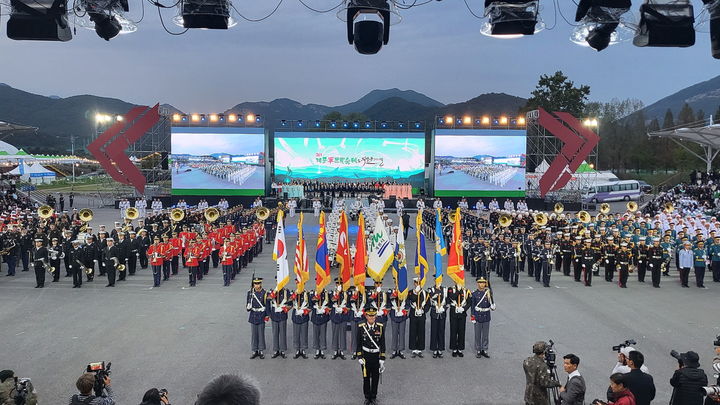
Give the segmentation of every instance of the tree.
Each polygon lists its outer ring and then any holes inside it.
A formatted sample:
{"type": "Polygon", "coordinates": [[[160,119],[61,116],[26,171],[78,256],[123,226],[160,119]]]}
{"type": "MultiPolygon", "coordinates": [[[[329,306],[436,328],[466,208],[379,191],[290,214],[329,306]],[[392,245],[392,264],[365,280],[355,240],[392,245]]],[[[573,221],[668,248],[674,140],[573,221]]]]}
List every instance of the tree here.
{"type": "Polygon", "coordinates": [[[662,128],[665,129],[670,128],[675,126],[672,110],[668,108],[665,114],[663,123],[662,128]]]}
{"type": "Polygon", "coordinates": [[[720,106],[718,106],[718,108],[714,115],[713,116],[713,123],[718,122],[720,121],[720,106]]]}
{"type": "Polygon", "coordinates": [[[704,121],[705,119],[705,113],[703,109],[701,109],[697,112],[696,117],[696,121],[704,121]]]}
{"type": "Polygon", "coordinates": [[[531,94],[523,111],[528,111],[541,107],[549,111],[560,111],[567,112],[577,117],[582,116],[585,110],[587,97],[590,93],[590,87],[584,84],[576,88],[573,81],[572,81],[559,70],[553,76],[542,75],[535,89],[531,94]]]}
{"type": "Polygon", "coordinates": [[[677,120],[679,125],[685,124],[689,124],[695,122],[695,115],[692,108],[689,104],[685,103],[680,111],[678,115],[678,120],[677,120]]]}
{"type": "Polygon", "coordinates": [[[654,118],[649,124],[647,128],[647,131],[650,132],[654,132],[660,130],[660,126],[657,118],[654,118]]]}

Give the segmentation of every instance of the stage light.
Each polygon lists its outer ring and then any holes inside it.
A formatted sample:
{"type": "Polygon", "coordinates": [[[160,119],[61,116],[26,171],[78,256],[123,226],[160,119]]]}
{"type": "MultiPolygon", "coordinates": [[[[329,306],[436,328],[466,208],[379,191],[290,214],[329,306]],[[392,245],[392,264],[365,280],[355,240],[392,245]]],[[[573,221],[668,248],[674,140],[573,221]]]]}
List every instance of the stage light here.
{"type": "Polygon", "coordinates": [[[481,119],[475,119],[474,121],[474,125],[476,126],[480,126],[481,124],[481,119]]]}
{"type": "Polygon", "coordinates": [[[401,122],[398,123],[398,128],[400,129],[404,129],[405,127],[405,123],[401,121],[401,122]]]}
{"type": "Polygon", "coordinates": [[[303,127],[304,123],[303,124],[303,120],[297,120],[296,123],[297,127],[303,127]]]}
{"type": "Polygon", "coordinates": [[[459,126],[463,124],[463,119],[459,117],[457,117],[455,123],[458,127],[459,126]]]}
{"type": "Polygon", "coordinates": [[[285,120],[281,120],[281,125],[282,127],[286,127],[287,125],[287,121],[285,120]]]}
{"type": "Polygon", "coordinates": [[[359,124],[360,125],[358,121],[354,121],[353,124],[353,128],[359,128],[359,124]]]}
{"type": "Polygon", "coordinates": [[[416,129],[420,129],[422,125],[421,124],[419,121],[416,121],[414,124],[414,125],[416,129]]]}
{"type": "Polygon", "coordinates": [[[121,115],[118,115],[115,117],[116,121],[123,121],[124,119],[125,118],[121,115]]]}
{"type": "Polygon", "coordinates": [[[490,125],[490,117],[486,116],[483,116],[482,119],[482,124],[485,125],[490,125]]]}
{"type": "Polygon", "coordinates": [[[242,115],[238,115],[237,118],[237,122],[243,122],[245,117],[242,115]]]}
{"type": "Polygon", "coordinates": [[[255,115],[251,114],[247,114],[246,117],[246,122],[251,123],[255,122],[256,118],[255,115]]]}
{"type": "Polygon", "coordinates": [[[207,118],[205,114],[201,114],[200,116],[200,120],[202,121],[206,121],[207,118]]]}
{"type": "Polygon", "coordinates": [[[467,116],[463,117],[462,123],[465,125],[470,125],[472,122],[472,118],[470,116],[467,116]]]}
{"type": "Polygon", "coordinates": [[[511,119],[510,121],[510,125],[513,126],[517,126],[517,119],[511,119]]]}
{"type": "Polygon", "coordinates": [[[178,15],[173,19],[176,24],[185,28],[216,29],[227,29],[232,26],[236,25],[236,21],[231,17],[230,12],[232,5],[229,0],[179,0],[178,7],[178,15]]]}
{"type": "Polygon", "coordinates": [[[385,129],[386,128],[388,127],[388,123],[386,121],[382,121],[380,124],[381,128],[385,129]]]}
{"type": "Polygon", "coordinates": [[[646,0],[646,3],[640,6],[640,20],[637,32],[633,42],[636,47],[688,47],[695,44],[694,14],[693,7],[688,0],[646,0]]]}
{"type": "Polygon", "coordinates": [[[332,128],[336,128],[337,126],[337,122],[334,120],[330,122],[330,127],[332,128]]]}
{"type": "Polygon", "coordinates": [[[365,128],[367,129],[371,128],[372,125],[370,121],[366,121],[365,124],[365,128]]]}
{"type": "Polygon", "coordinates": [[[595,165],[592,163],[591,163],[588,165],[590,169],[594,169],[595,165]]]}
{"type": "Polygon", "coordinates": [[[220,122],[224,122],[225,121],[225,117],[224,114],[218,114],[218,119],[220,122]]]}
{"type": "Polygon", "coordinates": [[[342,127],[345,128],[349,128],[349,123],[347,121],[343,121],[342,123],[342,127]]]}
{"type": "Polygon", "coordinates": [[[401,19],[398,13],[394,10],[395,4],[393,1],[383,0],[346,0],[345,8],[341,9],[337,14],[338,18],[346,22],[347,33],[347,37],[349,44],[353,45],[357,51],[362,54],[376,54],[381,49],[383,45],[387,45],[389,41],[390,25],[398,23],[401,19]]]}
{"type": "Polygon", "coordinates": [[[192,114],[191,116],[191,120],[194,122],[198,122],[200,119],[200,115],[198,114],[192,114]]]}
{"type": "Polygon", "coordinates": [[[517,121],[518,125],[522,126],[526,125],[526,118],[524,117],[518,117],[517,121]]]}
{"type": "Polygon", "coordinates": [[[262,116],[260,114],[256,114],[258,115],[255,115],[255,123],[259,123],[258,124],[262,122],[262,116]]]}
{"type": "Polygon", "coordinates": [[[621,24],[621,16],[630,10],[631,4],[631,0],[581,0],[577,8],[575,19],[576,22],[580,22],[571,35],[571,41],[582,46],[589,46],[598,51],[601,51],[609,46],[630,38],[629,33],[631,31],[621,24]]]}
{"type": "Polygon", "coordinates": [[[711,53],[714,58],[720,59],[720,0],[702,0],[708,13],[709,17],[711,48],[711,53]]]}
{"type": "Polygon", "coordinates": [[[129,12],[128,0],[81,0],[78,7],[85,11],[84,18],[75,19],[79,25],[89,29],[94,29],[98,36],[108,41],[119,34],[131,33],[137,31],[136,24],[124,17],[124,13],[129,12]]]}
{"type": "Polygon", "coordinates": [[[449,115],[445,117],[444,120],[445,125],[453,125],[454,121],[454,117],[449,115]]]}
{"type": "Polygon", "coordinates": [[[172,120],[175,122],[179,122],[181,119],[182,118],[180,114],[178,114],[176,113],[172,115],[172,120]]]}
{"type": "Polygon", "coordinates": [[[493,118],[492,121],[492,125],[494,126],[498,126],[499,124],[499,120],[497,118],[493,118]]]}
{"type": "Polygon", "coordinates": [[[322,125],[321,124],[320,120],[316,120],[314,125],[315,125],[316,128],[318,128],[322,125]]]}
{"type": "Polygon", "coordinates": [[[232,122],[236,121],[237,120],[237,116],[234,114],[230,114],[228,117],[229,121],[232,122]]]}
{"type": "Polygon", "coordinates": [[[583,121],[583,125],[587,126],[588,127],[598,127],[599,123],[599,121],[595,118],[588,118],[583,121]]]}
{"type": "Polygon", "coordinates": [[[544,24],[539,19],[538,13],[539,7],[539,0],[485,0],[485,16],[487,20],[481,29],[481,34],[499,38],[517,38],[526,35],[532,35],[544,28],[544,24]]]}
{"type": "Polygon", "coordinates": [[[210,120],[211,122],[215,122],[219,119],[218,118],[217,114],[210,114],[210,120]]]}
{"type": "Polygon", "coordinates": [[[14,0],[10,2],[11,6],[11,13],[7,25],[7,37],[14,40],[68,41],[72,39],[72,32],[67,20],[67,5],[66,0],[14,0]]]}
{"type": "Polygon", "coordinates": [[[500,125],[507,125],[508,123],[508,118],[506,116],[502,116],[501,118],[500,116],[500,125]]]}

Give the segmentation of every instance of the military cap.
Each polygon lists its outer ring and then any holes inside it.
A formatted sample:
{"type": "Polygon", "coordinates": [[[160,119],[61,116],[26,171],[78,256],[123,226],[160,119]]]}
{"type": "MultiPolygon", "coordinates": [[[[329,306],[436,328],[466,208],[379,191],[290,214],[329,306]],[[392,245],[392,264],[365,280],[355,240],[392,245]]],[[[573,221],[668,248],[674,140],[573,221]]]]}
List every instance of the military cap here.
{"type": "Polygon", "coordinates": [[[371,306],[367,306],[365,309],[365,314],[368,315],[373,316],[377,315],[377,310],[375,307],[371,306]]]}
{"type": "Polygon", "coordinates": [[[342,282],[340,278],[338,277],[337,276],[334,280],[336,284],[341,284],[342,282]]]}
{"type": "Polygon", "coordinates": [[[487,280],[483,277],[478,277],[477,279],[476,277],[476,282],[479,283],[487,283],[487,280]]]}
{"type": "Polygon", "coordinates": [[[623,242],[619,245],[622,247],[626,247],[629,245],[625,242],[623,242]]]}
{"type": "Polygon", "coordinates": [[[256,277],[252,280],[253,284],[257,284],[262,283],[263,279],[262,277],[256,277]]]}
{"type": "Polygon", "coordinates": [[[37,238],[33,241],[38,242],[43,242],[45,241],[41,238],[37,238]]]}

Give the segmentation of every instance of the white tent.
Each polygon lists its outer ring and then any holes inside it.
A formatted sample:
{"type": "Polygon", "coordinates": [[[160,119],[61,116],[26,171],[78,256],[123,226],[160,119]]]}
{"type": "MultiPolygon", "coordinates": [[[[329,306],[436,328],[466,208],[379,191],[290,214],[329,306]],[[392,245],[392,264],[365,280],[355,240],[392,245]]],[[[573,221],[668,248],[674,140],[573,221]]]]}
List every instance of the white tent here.
{"type": "Polygon", "coordinates": [[[15,175],[19,175],[21,180],[34,184],[49,183],[55,180],[56,173],[48,169],[38,163],[29,166],[25,161],[21,161],[19,165],[6,174],[15,175]]]}

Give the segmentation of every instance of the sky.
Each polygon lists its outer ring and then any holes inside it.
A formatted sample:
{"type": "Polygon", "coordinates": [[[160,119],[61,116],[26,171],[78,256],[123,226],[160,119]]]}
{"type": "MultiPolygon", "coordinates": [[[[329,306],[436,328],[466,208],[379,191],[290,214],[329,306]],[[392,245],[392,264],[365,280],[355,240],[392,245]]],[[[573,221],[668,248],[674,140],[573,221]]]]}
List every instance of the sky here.
{"type": "MultiPolygon", "coordinates": [[[[574,44],[568,40],[573,28],[556,14],[551,1],[541,0],[541,16],[549,28],[533,36],[514,40],[500,40],[482,36],[479,32],[483,21],[473,17],[461,0],[430,1],[426,5],[400,11],[403,21],[391,27],[390,43],[375,55],[360,55],[347,43],[344,23],[333,12],[321,14],[310,11],[297,0],[284,0],[275,14],[260,22],[249,22],[239,18],[236,26],[228,30],[191,30],[181,36],[170,35],[162,29],[156,7],[144,2],[144,15],[137,32],[104,41],[92,31],[79,27],[72,41],[64,43],[9,40],[4,33],[7,17],[3,18],[0,39],[0,81],[29,92],[64,97],[81,94],[95,94],[141,104],[168,103],[188,112],[221,112],[241,102],[288,98],[304,103],[314,103],[334,106],[354,101],[374,89],[398,88],[415,90],[444,103],[462,102],[487,92],[502,92],[527,98],[541,75],[561,70],[577,83],[591,85],[591,101],[608,101],[613,98],[637,98],[648,104],[695,83],[709,79],[718,74],[720,62],[711,57],[708,29],[698,33],[696,46],[688,48],[638,48],[628,42],[613,46],[600,53],[574,44]]],[[[274,0],[234,0],[235,7],[247,18],[258,19],[270,13],[277,4],[274,0]]],[[[576,7],[568,0],[560,0],[560,12],[572,23],[576,7]]],[[[142,14],[142,0],[130,0],[129,19],[138,20],[142,14]]],[[[327,9],[338,3],[334,0],[303,0],[309,7],[327,9]]],[[[171,22],[176,10],[162,11],[166,25],[175,33],[183,30],[171,22]]],[[[482,13],[483,0],[467,0],[476,14],[482,13]]],[[[633,0],[632,19],[637,20],[640,0],[633,0]]],[[[692,0],[698,15],[701,9],[701,0],[692,0]]]]}

